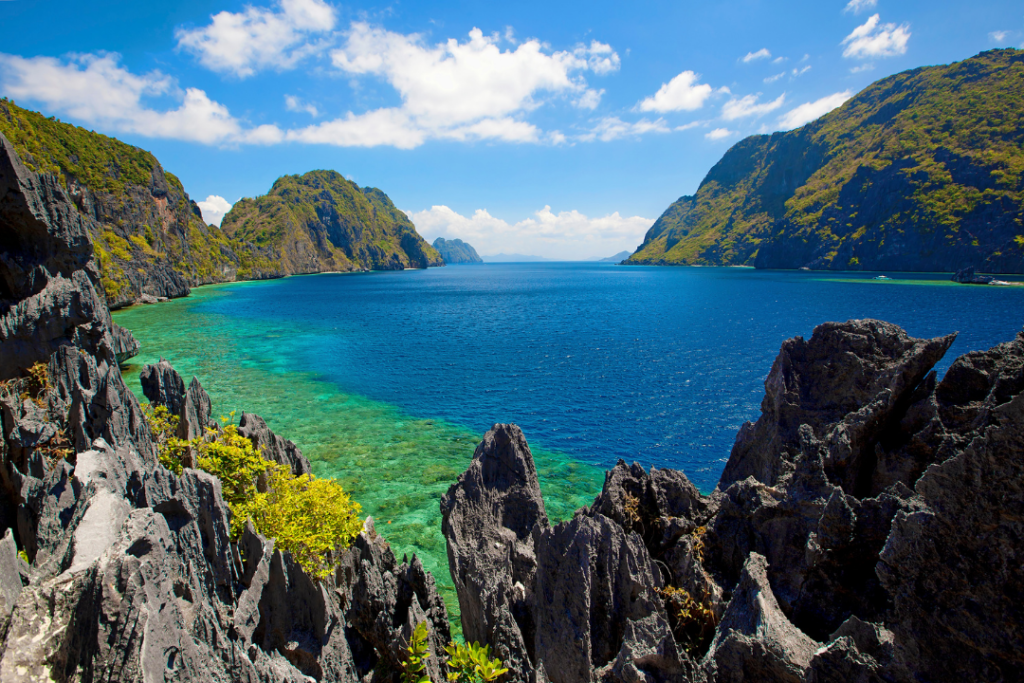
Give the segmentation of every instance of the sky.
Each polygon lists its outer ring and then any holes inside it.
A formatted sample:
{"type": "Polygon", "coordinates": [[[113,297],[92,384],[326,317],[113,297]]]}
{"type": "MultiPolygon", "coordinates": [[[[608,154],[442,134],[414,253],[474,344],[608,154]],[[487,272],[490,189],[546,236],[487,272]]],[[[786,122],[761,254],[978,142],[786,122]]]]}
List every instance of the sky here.
{"type": "Polygon", "coordinates": [[[0,0],[0,94],[21,105],[148,149],[181,180],[209,222],[216,223],[237,199],[265,194],[279,176],[326,168],[336,170],[360,185],[380,188],[411,218],[424,238],[462,238],[484,255],[505,252],[569,260],[597,258],[635,249],[654,220],[678,197],[695,192],[702,178],[732,144],[748,135],[793,129],[826,113],[882,77],[915,67],[951,63],[997,47],[1024,47],[1024,6],[1015,1],[882,0],[609,2],[334,2],[330,0],[182,0],[174,3],[42,0],[0,0]]]}

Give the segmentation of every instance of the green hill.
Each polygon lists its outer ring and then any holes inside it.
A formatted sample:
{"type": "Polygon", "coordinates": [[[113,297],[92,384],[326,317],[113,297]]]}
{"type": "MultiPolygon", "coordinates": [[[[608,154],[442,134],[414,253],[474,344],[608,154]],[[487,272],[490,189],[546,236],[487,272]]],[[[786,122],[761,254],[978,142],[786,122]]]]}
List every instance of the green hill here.
{"type": "Polygon", "coordinates": [[[283,176],[276,181],[268,194],[252,199],[243,199],[236,203],[222,221],[222,230],[233,239],[251,243],[268,251],[271,260],[279,264],[285,273],[364,270],[391,270],[445,265],[436,250],[424,241],[406,215],[395,207],[386,194],[375,188],[361,188],[335,171],[317,170],[301,175],[283,176]]]}
{"type": "Polygon", "coordinates": [[[1024,50],[993,50],[951,65],[919,68],[880,80],[834,111],[791,132],[747,137],[731,148],[706,176],[695,195],[679,198],[653,225],[628,264],[703,265],[754,265],[760,268],[801,268],[846,270],[951,271],[967,266],[994,273],[1023,273],[1024,265],[1024,50]]]}
{"type": "Polygon", "coordinates": [[[432,246],[436,249],[446,264],[460,264],[483,263],[483,261],[473,247],[459,239],[446,240],[438,236],[434,241],[432,246]]]}
{"type": "Polygon", "coordinates": [[[170,298],[187,295],[193,285],[335,270],[388,269],[444,265],[439,256],[416,232],[411,222],[379,189],[361,189],[330,170],[280,178],[266,197],[241,201],[224,220],[225,230],[205,223],[198,206],[188,197],[179,179],[165,170],[150,152],[18,106],[10,100],[0,98],[0,133],[9,140],[24,163],[67,195],[87,223],[94,243],[95,258],[110,308],[132,304],[145,295],[170,298]]]}

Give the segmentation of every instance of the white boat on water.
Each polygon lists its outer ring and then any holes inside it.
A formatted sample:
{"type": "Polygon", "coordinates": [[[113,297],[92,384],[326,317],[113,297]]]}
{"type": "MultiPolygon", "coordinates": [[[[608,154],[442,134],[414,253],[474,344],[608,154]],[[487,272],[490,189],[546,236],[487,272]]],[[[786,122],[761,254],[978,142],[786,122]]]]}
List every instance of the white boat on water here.
{"type": "Polygon", "coordinates": [[[877,280],[890,280],[892,279],[884,275],[878,275],[880,276],[876,276],[872,279],[877,280]]]}

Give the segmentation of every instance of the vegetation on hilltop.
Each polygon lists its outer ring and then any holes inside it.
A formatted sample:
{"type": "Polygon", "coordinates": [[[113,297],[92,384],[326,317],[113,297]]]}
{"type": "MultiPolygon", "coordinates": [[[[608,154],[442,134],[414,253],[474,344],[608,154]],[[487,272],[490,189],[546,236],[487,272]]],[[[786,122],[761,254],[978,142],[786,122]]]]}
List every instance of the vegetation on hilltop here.
{"type": "Polygon", "coordinates": [[[301,175],[283,176],[276,181],[268,194],[252,199],[243,199],[236,203],[222,221],[223,230],[234,239],[247,241],[267,249],[287,272],[347,271],[361,269],[396,269],[444,265],[438,253],[421,238],[406,215],[395,207],[386,194],[375,188],[361,188],[335,171],[317,170],[301,175]]]}
{"type": "Polygon", "coordinates": [[[481,258],[473,247],[459,239],[453,239],[449,240],[439,237],[434,241],[432,246],[437,250],[446,264],[483,263],[481,258]]]}
{"type": "Polygon", "coordinates": [[[747,265],[769,268],[796,268],[951,271],[970,265],[987,272],[1024,272],[1024,50],[993,50],[951,65],[915,69],[877,81],[838,109],[795,131],[748,137],[732,147],[708,174],[695,195],[682,197],[657,220],[628,264],[747,265]]]}
{"type": "Polygon", "coordinates": [[[334,171],[317,171],[301,176],[286,176],[278,180],[267,196],[241,201],[225,219],[226,230],[206,224],[197,205],[188,197],[179,179],[163,169],[153,154],[111,138],[17,106],[12,100],[0,99],[0,128],[28,168],[56,180],[88,224],[107,301],[112,309],[136,302],[142,294],[171,297],[186,295],[192,285],[335,270],[388,269],[444,265],[436,251],[420,238],[410,220],[377,188],[359,188],[334,171]]]}

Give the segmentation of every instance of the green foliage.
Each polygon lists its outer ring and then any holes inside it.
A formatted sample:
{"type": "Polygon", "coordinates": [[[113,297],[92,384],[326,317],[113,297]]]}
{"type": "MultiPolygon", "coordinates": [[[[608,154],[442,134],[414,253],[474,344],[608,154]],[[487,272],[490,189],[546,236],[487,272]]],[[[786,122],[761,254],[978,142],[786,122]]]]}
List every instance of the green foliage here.
{"type": "Polygon", "coordinates": [[[680,198],[655,222],[629,263],[752,265],[767,239],[830,268],[869,268],[887,240],[902,230],[901,244],[943,245],[945,249],[981,263],[1009,242],[1024,251],[1021,226],[1006,220],[998,227],[976,213],[981,206],[1024,206],[1024,51],[1010,49],[989,51],[959,63],[911,70],[877,81],[841,107],[795,131],[746,138],[732,147],[708,174],[694,196],[680,198]]]}
{"type": "Polygon", "coordinates": [[[339,482],[332,479],[321,479],[308,475],[296,476],[279,464],[263,461],[267,478],[267,492],[261,492],[249,487],[242,499],[231,505],[234,516],[232,527],[236,535],[240,533],[246,519],[251,520],[260,533],[276,539],[276,547],[289,552],[311,576],[321,579],[326,578],[333,569],[336,549],[347,547],[362,529],[361,507],[349,497],[339,482]]]}
{"type": "Polygon", "coordinates": [[[675,638],[691,656],[698,657],[705,651],[714,635],[717,620],[710,604],[706,600],[697,602],[686,589],[671,586],[658,590],[666,604],[675,638]]]}
{"type": "Polygon", "coordinates": [[[18,557],[27,563],[27,564],[31,564],[31,563],[26,551],[22,549],[18,551],[18,557]]]}
{"type": "MultiPolygon", "coordinates": [[[[477,643],[463,644],[453,641],[444,648],[448,657],[446,677],[449,682],[476,683],[491,683],[497,680],[508,671],[499,658],[491,659],[489,646],[482,646],[477,643]]],[[[403,668],[402,683],[430,683],[430,679],[426,672],[425,660],[430,656],[427,640],[428,632],[426,622],[420,622],[416,627],[406,651],[406,661],[402,663],[403,668]]]]}
{"type": "Polygon", "coordinates": [[[260,534],[276,540],[276,547],[291,554],[307,573],[318,579],[325,579],[334,568],[336,551],[349,545],[362,528],[361,507],[351,499],[338,482],[332,479],[319,479],[310,475],[296,476],[278,463],[264,459],[249,439],[239,434],[237,426],[227,423],[230,418],[222,417],[223,429],[209,428],[204,436],[186,440],[176,437],[179,419],[163,406],[153,407],[147,404],[143,407],[161,464],[180,476],[186,466],[201,469],[220,478],[222,486],[222,496],[232,512],[232,535],[236,539],[250,520],[260,534]]]}
{"type": "Polygon", "coordinates": [[[415,628],[406,652],[406,661],[403,662],[402,683],[430,683],[430,679],[426,672],[425,660],[430,656],[427,640],[428,632],[426,622],[420,622],[415,628]]]}
{"type": "Polygon", "coordinates": [[[449,657],[448,664],[450,671],[446,674],[449,681],[461,681],[465,683],[488,683],[495,681],[508,671],[498,657],[491,660],[489,646],[482,646],[477,643],[463,644],[452,642],[447,645],[445,650],[449,657]]]}

